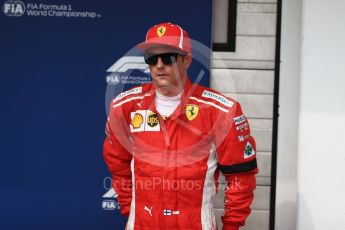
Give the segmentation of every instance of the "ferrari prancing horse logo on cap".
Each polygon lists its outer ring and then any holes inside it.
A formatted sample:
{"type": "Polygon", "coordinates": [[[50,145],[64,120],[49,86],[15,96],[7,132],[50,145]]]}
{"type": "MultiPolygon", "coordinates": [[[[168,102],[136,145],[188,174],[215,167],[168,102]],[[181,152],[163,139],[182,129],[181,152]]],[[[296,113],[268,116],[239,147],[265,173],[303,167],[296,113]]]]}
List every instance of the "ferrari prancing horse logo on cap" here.
{"type": "Polygon", "coordinates": [[[166,30],[166,27],[165,26],[161,26],[157,28],[157,34],[160,38],[161,37],[165,34],[166,30]]]}
{"type": "Polygon", "coordinates": [[[200,108],[196,105],[186,105],[186,116],[190,122],[192,120],[198,115],[199,109],[200,108]]]}

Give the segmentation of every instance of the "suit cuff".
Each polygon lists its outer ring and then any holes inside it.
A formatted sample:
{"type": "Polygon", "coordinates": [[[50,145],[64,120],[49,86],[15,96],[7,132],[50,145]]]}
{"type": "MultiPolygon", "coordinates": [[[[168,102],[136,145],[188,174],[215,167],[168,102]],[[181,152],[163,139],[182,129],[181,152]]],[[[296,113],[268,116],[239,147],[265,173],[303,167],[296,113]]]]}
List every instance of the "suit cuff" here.
{"type": "Polygon", "coordinates": [[[223,226],[222,230],[239,230],[239,227],[241,226],[230,224],[223,224],[223,226]]]}
{"type": "Polygon", "coordinates": [[[130,208],[131,207],[127,206],[122,207],[122,205],[120,211],[122,215],[128,217],[130,212],[130,208]]]}

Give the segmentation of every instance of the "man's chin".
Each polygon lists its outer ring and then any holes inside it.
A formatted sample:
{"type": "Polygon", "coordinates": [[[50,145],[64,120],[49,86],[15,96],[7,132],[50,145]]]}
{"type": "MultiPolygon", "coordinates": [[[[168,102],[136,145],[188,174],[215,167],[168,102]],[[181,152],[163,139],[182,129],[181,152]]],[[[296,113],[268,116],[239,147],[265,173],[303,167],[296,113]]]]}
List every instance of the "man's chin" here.
{"type": "Polygon", "coordinates": [[[170,83],[168,84],[155,84],[155,88],[159,90],[159,92],[163,93],[165,95],[175,94],[180,91],[177,86],[174,85],[170,83]]]}
{"type": "Polygon", "coordinates": [[[176,88],[177,86],[166,80],[162,79],[158,81],[154,81],[155,86],[158,88],[165,88],[167,89],[172,88],[176,88]]]}

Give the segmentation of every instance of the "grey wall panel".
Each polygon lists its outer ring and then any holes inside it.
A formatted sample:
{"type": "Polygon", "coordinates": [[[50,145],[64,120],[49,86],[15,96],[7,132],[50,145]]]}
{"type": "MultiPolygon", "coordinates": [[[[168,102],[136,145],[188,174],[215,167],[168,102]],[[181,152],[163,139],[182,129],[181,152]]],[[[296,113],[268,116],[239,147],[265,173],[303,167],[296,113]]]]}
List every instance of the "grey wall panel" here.
{"type": "Polygon", "coordinates": [[[259,167],[259,172],[258,176],[263,177],[270,177],[271,175],[271,163],[272,153],[270,152],[259,152],[257,157],[258,169],[259,167]]]}
{"type": "Polygon", "coordinates": [[[264,36],[236,36],[236,52],[213,52],[213,59],[225,59],[230,60],[228,59],[234,60],[238,59],[243,60],[256,60],[275,61],[275,36],[270,37],[264,36]]]}
{"type": "Polygon", "coordinates": [[[272,131],[273,120],[271,119],[249,119],[249,123],[252,128],[257,129],[271,130],[272,131]]]}
{"type": "Polygon", "coordinates": [[[271,177],[264,177],[258,176],[257,179],[257,186],[270,186],[271,184],[271,177]]]}
{"type": "Polygon", "coordinates": [[[241,13],[276,13],[277,11],[277,4],[275,3],[246,3],[238,2],[238,12],[241,13]]]}
{"type": "Polygon", "coordinates": [[[251,128],[251,132],[256,141],[257,149],[258,152],[271,152],[272,146],[272,120],[264,119],[249,119],[249,123],[251,128]]]}
{"type": "Polygon", "coordinates": [[[243,112],[245,113],[248,118],[273,118],[273,95],[257,94],[236,94],[224,93],[225,95],[230,97],[240,102],[242,107],[243,112]]]}
{"type": "Polygon", "coordinates": [[[251,131],[252,136],[255,138],[256,143],[258,152],[271,152],[272,150],[272,130],[256,129],[252,128],[251,131]]]}
{"type": "Polygon", "coordinates": [[[276,13],[255,13],[249,12],[243,13],[242,12],[237,15],[238,24],[236,34],[242,36],[246,35],[263,36],[275,36],[276,26],[276,13]]]}
{"type": "Polygon", "coordinates": [[[277,3],[277,0],[238,0],[238,3],[265,3],[263,4],[270,3],[277,3]]]}
{"type": "Polygon", "coordinates": [[[269,71],[261,70],[263,71],[253,70],[229,69],[212,69],[211,87],[223,93],[254,93],[273,94],[274,84],[274,71],[269,71]]]}
{"type": "MultiPolygon", "coordinates": [[[[237,60],[233,59],[228,60],[224,59],[213,59],[211,62],[212,68],[222,68],[245,69],[265,70],[273,70],[274,68],[275,64],[274,60],[237,60]]],[[[214,54],[215,56],[215,51],[214,54]]]]}

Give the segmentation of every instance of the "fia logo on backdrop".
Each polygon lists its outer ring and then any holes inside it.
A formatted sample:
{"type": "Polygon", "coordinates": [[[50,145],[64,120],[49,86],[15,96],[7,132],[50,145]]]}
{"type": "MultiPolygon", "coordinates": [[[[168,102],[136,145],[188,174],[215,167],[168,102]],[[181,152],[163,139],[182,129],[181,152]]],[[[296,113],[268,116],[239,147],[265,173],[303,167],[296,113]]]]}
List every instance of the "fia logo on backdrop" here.
{"type": "Polygon", "coordinates": [[[104,178],[103,187],[107,190],[103,196],[101,197],[105,200],[102,201],[102,206],[103,210],[110,211],[117,210],[115,209],[120,209],[120,207],[119,203],[117,199],[118,195],[112,187],[112,179],[109,177],[104,178]]]}
{"type": "Polygon", "coordinates": [[[3,12],[6,16],[13,17],[11,16],[18,17],[22,16],[25,12],[25,5],[22,1],[18,1],[8,0],[10,1],[6,1],[3,6],[3,12]]]}
{"type": "Polygon", "coordinates": [[[119,59],[110,67],[107,70],[108,75],[106,76],[106,80],[107,84],[115,85],[120,84],[127,84],[136,85],[148,83],[152,81],[149,75],[149,69],[148,65],[144,62],[144,58],[140,56],[124,56],[119,59]],[[144,74],[137,75],[133,75],[132,72],[134,70],[139,70],[144,74]]]}

